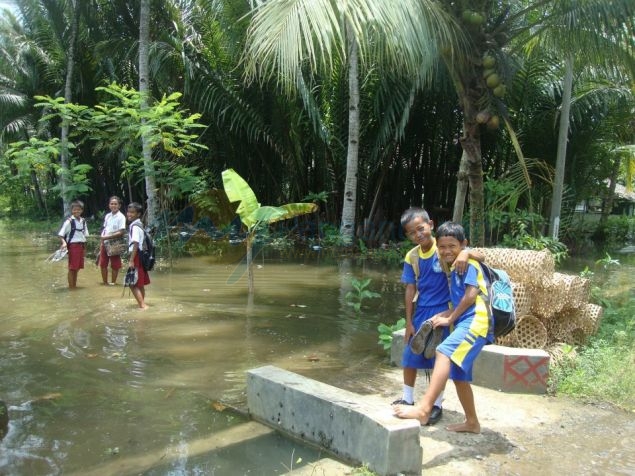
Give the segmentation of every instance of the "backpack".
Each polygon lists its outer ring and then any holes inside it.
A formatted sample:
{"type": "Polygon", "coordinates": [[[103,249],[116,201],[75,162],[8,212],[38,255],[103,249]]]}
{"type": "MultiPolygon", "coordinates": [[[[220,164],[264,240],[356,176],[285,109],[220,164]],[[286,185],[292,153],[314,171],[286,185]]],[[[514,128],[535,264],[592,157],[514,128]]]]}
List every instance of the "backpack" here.
{"type": "Polygon", "coordinates": [[[153,270],[155,264],[156,258],[156,248],[154,244],[153,240],[149,232],[144,230],[140,225],[136,224],[132,226],[137,226],[143,231],[144,235],[144,240],[143,247],[139,247],[139,253],[140,261],[145,271],[149,271],[153,270]]]}
{"type": "Polygon", "coordinates": [[[482,294],[488,306],[488,313],[493,317],[495,338],[502,337],[508,334],[515,328],[516,322],[516,312],[511,281],[508,275],[504,270],[500,269],[491,268],[481,262],[480,265],[487,281],[488,296],[486,297],[482,294]]]}
{"type": "MultiPolygon", "coordinates": [[[[77,230],[75,221],[72,216],[67,219],[71,222],[70,223],[71,229],[69,233],[65,238],[67,245],[70,244],[72,239],[74,235],[77,230]]],[[[80,218],[80,222],[82,225],[82,229],[81,227],[80,231],[84,231],[86,227],[85,220],[82,218],[80,218]]]]}

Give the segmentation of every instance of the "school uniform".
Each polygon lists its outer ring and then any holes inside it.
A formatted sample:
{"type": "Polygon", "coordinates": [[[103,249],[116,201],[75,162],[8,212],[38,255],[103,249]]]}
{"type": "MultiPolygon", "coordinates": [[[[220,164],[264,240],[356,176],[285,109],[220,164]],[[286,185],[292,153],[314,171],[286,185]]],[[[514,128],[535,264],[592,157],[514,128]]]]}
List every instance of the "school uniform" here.
{"type": "MultiPolygon", "coordinates": [[[[126,218],[120,210],[115,213],[109,212],[104,218],[103,230],[102,231],[101,236],[111,235],[121,230],[126,230],[126,218]]],[[[106,240],[100,250],[100,254],[99,265],[102,267],[107,267],[109,260],[112,269],[120,269],[122,266],[121,256],[119,255],[108,256],[106,252],[106,246],[107,240],[106,240]]]]}
{"type": "Polygon", "coordinates": [[[467,286],[477,287],[480,291],[474,304],[467,309],[453,324],[453,329],[449,336],[437,347],[437,351],[451,359],[450,380],[472,382],[472,370],[474,361],[485,344],[494,342],[493,327],[484,298],[487,294],[486,279],[478,262],[471,259],[468,262],[468,270],[461,276],[453,268],[451,274],[450,293],[453,306],[457,306],[464,296],[467,286]]]}
{"type": "Polygon", "coordinates": [[[61,237],[67,242],[68,258],[68,270],[78,270],[84,268],[84,260],[86,240],[89,234],[86,221],[82,218],[77,219],[71,216],[63,222],[62,226],[57,235],[61,237]]]}
{"type": "Polygon", "coordinates": [[[143,287],[148,284],[150,284],[150,280],[149,273],[142,267],[140,256],[140,251],[143,249],[145,240],[145,234],[142,223],[140,219],[136,219],[130,224],[128,241],[129,245],[129,253],[131,253],[134,247],[134,242],[138,243],[138,251],[131,266],[137,269],[138,278],[136,287],[143,287]]]}
{"type": "MultiPolygon", "coordinates": [[[[401,282],[407,284],[416,284],[418,295],[412,319],[415,332],[419,330],[425,321],[449,308],[450,296],[447,277],[442,268],[437,252],[436,241],[434,241],[432,247],[424,253],[419,246],[417,259],[418,259],[419,278],[417,278],[411,262],[412,258],[410,253],[406,254],[401,278],[401,282]]],[[[434,358],[426,358],[421,354],[417,354],[412,351],[409,345],[405,345],[402,357],[402,367],[406,368],[427,369],[434,369],[434,358]]],[[[449,328],[443,328],[443,339],[449,334],[449,328]]]]}

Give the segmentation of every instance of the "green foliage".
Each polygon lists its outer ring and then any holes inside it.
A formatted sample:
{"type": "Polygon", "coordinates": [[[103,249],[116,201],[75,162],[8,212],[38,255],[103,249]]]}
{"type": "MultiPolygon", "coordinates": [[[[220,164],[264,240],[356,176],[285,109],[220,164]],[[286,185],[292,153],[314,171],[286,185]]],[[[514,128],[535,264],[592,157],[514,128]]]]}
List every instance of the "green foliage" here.
{"type": "Polygon", "coordinates": [[[303,199],[302,197],[302,201],[308,202],[312,202],[316,203],[319,202],[326,203],[328,199],[328,192],[324,191],[316,193],[314,192],[309,192],[303,199]]]}
{"type": "MultiPolygon", "coordinates": [[[[635,360],[635,298],[628,292],[606,299],[604,314],[598,334],[591,337],[588,345],[579,350],[574,365],[559,366],[553,370],[558,392],[585,399],[607,401],[631,410],[635,410],[635,375],[632,371],[632,364],[635,360]]],[[[610,289],[610,285],[604,289],[610,289]]]]}
{"type": "Polygon", "coordinates": [[[222,172],[223,183],[225,191],[230,202],[240,202],[236,211],[242,222],[248,229],[251,233],[253,229],[261,223],[269,224],[316,211],[318,207],[313,203],[290,203],[276,207],[270,206],[261,206],[256,197],[255,193],[244,179],[232,169],[227,169],[222,172]]]}
{"type": "Polygon", "coordinates": [[[352,307],[355,311],[359,313],[363,303],[366,299],[377,298],[382,296],[378,293],[366,289],[370,286],[371,280],[370,278],[359,280],[352,278],[351,280],[351,284],[354,289],[353,291],[349,291],[345,296],[346,304],[352,307]]]}
{"type": "MultiPolygon", "coordinates": [[[[51,173],[61,178],[66,178],[66,188],[67,198],[81,196],[92,190],[89,184],[88,174],[92,168],[89,164],[80,164],[71,161],[70,170],[64,170],[57,161],[61,153],[61,143],[56,137],[46,141],[33,137],[26,141],[11,142],[6,154],[10,162],[17,171],[16,175],[11,176],[9,180],[18,181],[32,185],[32,174],[35,174],[39,183],[46,184],[51,173]]],[[[61,190],[61,181],[47,188],[59,194],[61,190]]],[[[75,150],[75,144],[67,142],[67,150],[75,150]]]]}
{"type": "Polygon", "coordinates": [[[530,235],[527,231],[527,224],[519,221],[516,225],[511,235],[505,235],[502,244],[504,246],[519,249],[535,250],[538,251],[545,249],[549,250],[552,254],[556,263],[560,263],[568,257],[568,250],[565,244],[552,238],[543,236],[539,234],[537,237],[530,235]]]}
{"type": "Polygon", "coordinates": [[[601,267],[605,270],[611,269],[609,268],[620,266],[620,264],[619,260],[611,258],[611,257],[607,252],[604,257],[600,259],[598,259],[595,263],[596,265],[603,266],[601,267]]]}
{"type": "Polygon", "coordinates": [[[378,327],[379,337],[378,344],[382,345],[383,349],[387,351],[391,348],[393,338],[392,334],[397,331],[405,328],[406,322],[405,318],[400,318],[395,324],[391,325],[380,323],[378,327]]]}
{"type": "Polygon", "coordinates": [[[346,245],[340,233],[339,228],[331,224],[325,223],[320,226],[322,236],[321,243],[323,246],[330,247],[341,247],[346,245]]]}
{"type": "Polygon", "coordinates": [[[635,218],[631,217],[610,215],[605,224],[600,223],[593,233],[591,238],[595,244],[606,249],[613,249],[618,248],[633,240],[635,237],[634,233],[635,229],[635,218]]]}

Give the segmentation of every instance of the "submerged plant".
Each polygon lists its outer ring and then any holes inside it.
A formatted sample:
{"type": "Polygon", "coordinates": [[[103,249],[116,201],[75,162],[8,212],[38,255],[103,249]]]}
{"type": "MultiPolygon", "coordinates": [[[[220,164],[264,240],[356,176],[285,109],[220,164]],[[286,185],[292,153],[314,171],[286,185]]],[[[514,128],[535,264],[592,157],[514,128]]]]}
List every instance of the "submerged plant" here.
{"type": "Polygon", "coordinates": [[[620,264],[619,260],[611,258],[611,257],[607,252],[605,256],[605,257],[600,259],[595,262],[596,265],[601,266],[602,266],[604,270],[608,270],[609,268],[614,267],[620,266],[620,264]]]}
{"type": "Polygon", "coordinates": [[[358,280],[352,277],[351,281],[354,291],[349,291],[345,297],[348,305],[354,308],[356,312],[360,311],[363,301],[370,298],[378,298],[382,296],[378,293],[374,292],[367,289],[370,284],[371,280],[370,278],[362,280],[358,280]]]}

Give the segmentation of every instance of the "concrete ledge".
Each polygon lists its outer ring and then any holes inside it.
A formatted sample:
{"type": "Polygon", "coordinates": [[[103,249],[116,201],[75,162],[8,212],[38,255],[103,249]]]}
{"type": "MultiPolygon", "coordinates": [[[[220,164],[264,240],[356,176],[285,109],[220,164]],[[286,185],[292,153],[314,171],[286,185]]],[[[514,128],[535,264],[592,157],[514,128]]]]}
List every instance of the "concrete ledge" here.
{"type": "Polygon", "coordinates": [[[411,474],[420,474],[423,454],[419,439],[420,425],[417,420],[401,420],[393,416],[389,405],[377,403],[366,397],[319,382],[273,366],[260,367],[247,372],[247,401],[250,414],[256,420],[301,439],[317,445],[341,459],[356,464],[365,464],[373,471],[380,475],[411,474]]]}
{"type": "MultiPolygon", "coordinates": [[[[473,384],[505,392],[516,393],[543,394],[547,392],[547,384],[549,373],[550,356],[546,351],[539,349],[514,348],[496,345],[489,345],[484,348],[475,362],[473,370],[473,384]]],[[[404,346],[403,341],[405,330],[401,330],[394,333],[391,349],[391,364],[400,367],[404,346]]]]}

